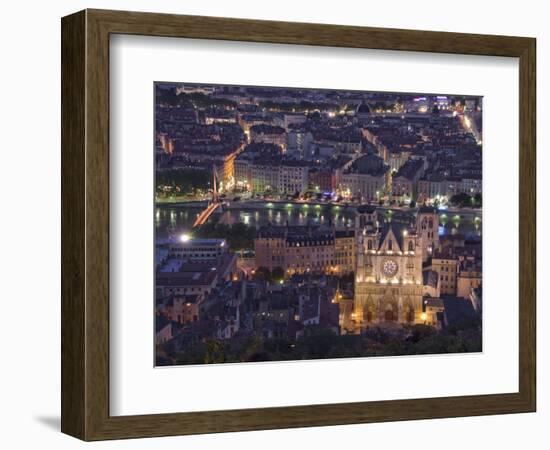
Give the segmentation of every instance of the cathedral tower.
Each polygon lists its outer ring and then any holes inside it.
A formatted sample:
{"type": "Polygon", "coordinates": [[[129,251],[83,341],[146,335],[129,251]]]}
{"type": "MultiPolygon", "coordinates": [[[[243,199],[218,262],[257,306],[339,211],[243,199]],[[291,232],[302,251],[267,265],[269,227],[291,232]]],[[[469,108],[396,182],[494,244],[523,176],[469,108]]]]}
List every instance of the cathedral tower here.
{"type": "Polygon", "coordinates": [[[439,217],[436,209],[432,207],[423,207],[419,208],[416,220],[416,227],[422,249],[422,261],[425,261],[431,257],[433,253],[439,246],[439,217]]]}
{"type": "Polygon", "coordinates": [[[356,230],[365,230],[363,229],[372,230],[378,226],[378,219],[376,207],[371,205],[362,205],[357,208],[357,213],[355,221],[356,230]]]}

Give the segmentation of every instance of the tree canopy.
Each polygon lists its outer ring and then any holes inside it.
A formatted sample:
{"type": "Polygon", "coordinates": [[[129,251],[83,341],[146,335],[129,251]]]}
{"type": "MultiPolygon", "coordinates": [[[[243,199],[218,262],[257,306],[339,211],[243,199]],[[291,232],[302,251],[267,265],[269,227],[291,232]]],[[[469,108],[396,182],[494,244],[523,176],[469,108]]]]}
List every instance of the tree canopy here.
{"type": "Polygon", "coordinates": [[[207,222],[196,229],[193,233],[195,237],[206,238],[222,238],[226,239],[231,250],[235,251],[248,250],[252,250],[254,247],[254,238],[256,234],[256,229],[240,222],[232,225],[217,223],[213,223],[207,222]]]}
{"type": "Polygon", "coordinates": [[[207,190],[210,186],[210,175],[209,171],[190,168],[182,168],[180,169],[175,169],[157,170],[155,174],[156,180],[157,191],[161,191],[165,187],[177,188],[182,193],[191,193],[198,189],[207,190]]]}

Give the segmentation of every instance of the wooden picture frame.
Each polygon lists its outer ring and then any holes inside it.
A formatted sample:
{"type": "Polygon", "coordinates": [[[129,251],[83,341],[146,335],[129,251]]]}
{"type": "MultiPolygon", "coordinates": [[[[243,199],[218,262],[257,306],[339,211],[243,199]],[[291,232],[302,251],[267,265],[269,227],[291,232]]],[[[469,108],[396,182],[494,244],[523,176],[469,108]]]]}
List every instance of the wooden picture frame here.
{"type": "Polygon", "coordinates": [[[98,10],[86,10],[62,18],[62,365],[62,432],[86,440],[97,440],[299,427],[526,412],[536,411],[536,179],[535,112],[536,40],[531,38],[280,22],[98,10]],[[523,219],[519,227],[519,391],[515,393],[365,402],[133,416],[109,416],[109,35],[118,33],[140,35],[392,50],[514,57],[519,58],[520,126],[519,142],[520,192],[519,214],[523,219]]]}

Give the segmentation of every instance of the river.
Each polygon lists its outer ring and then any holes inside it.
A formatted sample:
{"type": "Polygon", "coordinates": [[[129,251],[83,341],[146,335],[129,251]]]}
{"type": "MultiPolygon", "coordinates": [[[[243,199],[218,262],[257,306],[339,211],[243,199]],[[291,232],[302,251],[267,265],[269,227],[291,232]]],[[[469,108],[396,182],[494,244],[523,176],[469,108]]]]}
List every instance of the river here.
{"type": "MultiPolygon", "coordinates": [[[[232,224],[240,222],[250,226],[259,227],[271,223],[275,225],[302,225],[313,224],[334,225],[338,227],[353,227],[355,219],[355,207],[328,205],[271,203],[257,204],[252,205],[244,203],[237,205],[233,203],[230,208],[226,208],[220,213],[215,213],[209,218],[209,222],[232,224]]],[[[165,238],[172,234],[179,234],[190,231],[194,221],[201,210],[201,206],[180,204],[176,205],[163,204],[155,207],[155,228],[157,238],[165,238]]],[[[460,233],[470,237],[481,236],[481,212],[458,213],[445,211],[440,211],[440,235],[460,233]]],[[[412,214],[414,211],[395,211],[391,214],[395,217],[406,214],[412,214]]]]}

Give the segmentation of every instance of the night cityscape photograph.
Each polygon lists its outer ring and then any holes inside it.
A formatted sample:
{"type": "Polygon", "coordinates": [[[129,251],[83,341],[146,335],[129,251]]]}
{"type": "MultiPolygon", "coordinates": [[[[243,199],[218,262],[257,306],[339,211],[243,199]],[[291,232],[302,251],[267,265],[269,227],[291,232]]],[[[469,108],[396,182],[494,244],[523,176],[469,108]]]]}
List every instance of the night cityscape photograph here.
{"type": "Polygon", "coordinates": [[[323,89],[220,85],[157,81],[154,86],[155,205],[154,210],[155,239],[155,366],[165,366],[482,352],[482,97],[440,93],[398,93],[323,89]]]}

